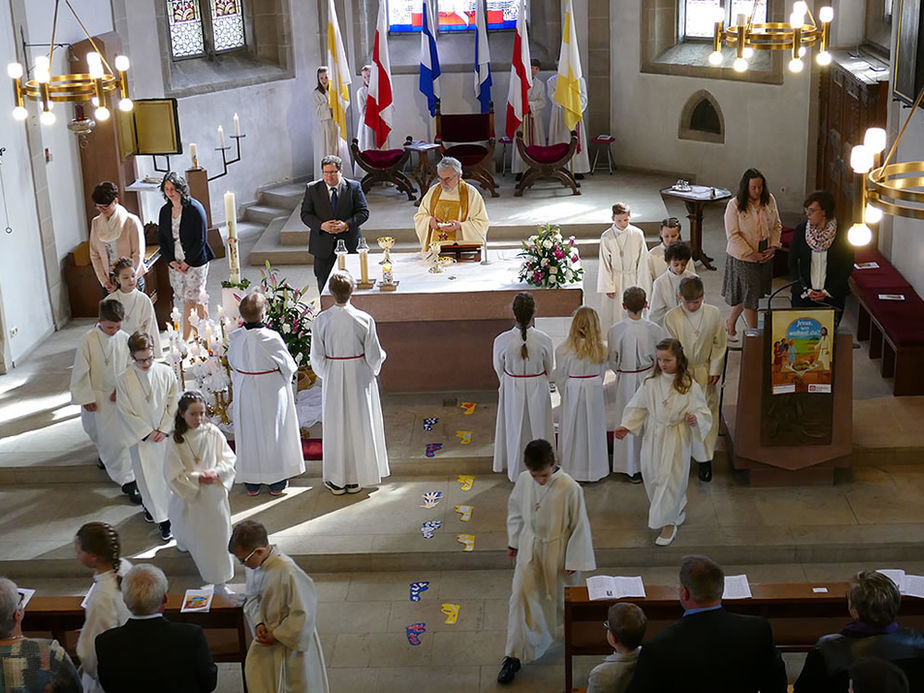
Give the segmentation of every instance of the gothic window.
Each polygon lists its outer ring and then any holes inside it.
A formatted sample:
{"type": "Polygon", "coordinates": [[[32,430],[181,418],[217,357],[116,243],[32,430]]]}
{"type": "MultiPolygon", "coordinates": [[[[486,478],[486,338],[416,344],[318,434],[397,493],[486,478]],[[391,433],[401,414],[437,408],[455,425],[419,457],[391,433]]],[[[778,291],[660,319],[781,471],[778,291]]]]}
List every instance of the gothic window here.
{"type": "Polygon", "coordinates": [[[689,97],[681,112],[678,135],[680,139],[694,140],[703,142],[724,143],[724,118],[719,103],[708,90],[699,90],[689,97]]]}
{"type": "Polygon", "coordinates": [[[199,56],[204,54],[204,39],[201,16],[199,9],[198,0],[167,0],[167,13],[170,35],[171,53],[174,59],[199,56]]]}
{"type": "Polygon", "coordinates": [[[241,4],[243,0],[210,0],[211,17],[215,51],[219,52],[237,49],[245,47],[244,23],[241,4]]]}
{"type": "Polygon", "coordinates": [[[167,16],[171,50],[171,55],[174,60],[199,57],[246,48],[242,0],[190,0],[166,0],[167,16]]]}

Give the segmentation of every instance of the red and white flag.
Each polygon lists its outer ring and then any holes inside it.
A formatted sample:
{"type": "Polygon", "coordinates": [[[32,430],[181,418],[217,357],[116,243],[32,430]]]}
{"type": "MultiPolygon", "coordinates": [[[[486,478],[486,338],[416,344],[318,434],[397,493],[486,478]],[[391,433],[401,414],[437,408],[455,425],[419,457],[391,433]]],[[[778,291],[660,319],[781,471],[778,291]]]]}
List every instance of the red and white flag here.
{"type": "Polygon", "coordinates": [[[517,129],[521,127],[529,111],[528,92],[532,86],[531,63],[526,21],[525,0],[520,0],[517,19],[508,95],[506,121],[506,134],[513,140],[517,129]]]}
{"type": "Polygon", "coordinates": [[[393,124],[393,99],[387,39],[388,27],[384,0],[380,0],[372,57],[372,67],[365,113],[365,124],[375,131],[376,147],[380,149],[385,145],[393,124]]]}

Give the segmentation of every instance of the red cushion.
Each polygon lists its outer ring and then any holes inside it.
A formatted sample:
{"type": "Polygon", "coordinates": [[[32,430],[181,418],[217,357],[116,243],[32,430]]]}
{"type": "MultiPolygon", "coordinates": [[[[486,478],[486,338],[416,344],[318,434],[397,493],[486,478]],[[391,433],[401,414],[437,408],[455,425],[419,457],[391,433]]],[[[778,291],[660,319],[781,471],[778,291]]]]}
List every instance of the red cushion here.
{"type": "Polygon", "coordinates": [[[896,286],[880,288],[863,294],[864,301],[885,332],[896,345],[907,346],[924,344],[924,301],[914,291],[911,287],[896,286]],[[905,296],[905,301],[896,301],[882,300],[878,298],[878,294],[901,294],[905,296]]]}
{"type": "Polygon", "coordinates": [[[461,142],[491,139],[495,133],[491,132],[489,114],[456,114],[454,115],[441,115],[440,133],[443,140],[461,142]]]}
{"type": "Polygon", "coordinates": [[[910,290],[911,286],[883,255],[873,248],[860,248],[855,251],[855,263],[860,264],[870,262],[875,262],[880,266],[877,268],[861,270],[854,268],[851,277],[855,285],[860,292],[867,293],[874,291],[881,293],[897,293],[893,291],[886,291],[885,289],[897,287],[901,289],[898,293],[906,293],[906,289],[910,290]]]}
{"type": "Polygon", "coordinates": [[[447,148],[446,155],[459,159],[463,166],[467,166],[477,164],[483,160],[487,154],[488,150],[483,146],[475,144],[460,144],[447,148]]]}
{"type": "Polygon", "coordinates": [[[608,143],[616,141],[613,136],[606,134],[600,134],[593,138],[592,142],[599,143],[608,143]]]}
{"type": "Polygon", "coordinates": [[[372,166],[376,168],[384,169],[393,166],[404,154],[404,149],[398,149],[380,150],[370,149],[361,152],[362,158],[372,166]]]}
{"type": "Polygon", "coordinates": [[[791,245],[792,239],[795,231],[793,227],[783,226],[781,229],[781,234],[780,238],[781,246],[788,249],[791,245]]]}
{"type": "Polygon", "coordinates": [[[526,147],[526,151],[529,156],[540,163],[551,164],[560,161],[566,154],[571,144],[558,143],[553,145],[545,146],[541,146],[535,145],[526,147]]]}

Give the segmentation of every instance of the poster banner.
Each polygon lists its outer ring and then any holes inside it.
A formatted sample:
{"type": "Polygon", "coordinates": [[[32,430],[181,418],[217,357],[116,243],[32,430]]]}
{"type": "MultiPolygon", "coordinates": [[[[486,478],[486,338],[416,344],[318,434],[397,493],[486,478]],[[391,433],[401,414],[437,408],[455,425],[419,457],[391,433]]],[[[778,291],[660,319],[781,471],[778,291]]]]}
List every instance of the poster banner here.
{"type": "Polygon", "coordinates": [[[796,393],[832,393],[834,326],[834,311],[829,309],[772,310],[772,344],[770,352],[771,366],[771,390],[773,395],[796,393]]]}

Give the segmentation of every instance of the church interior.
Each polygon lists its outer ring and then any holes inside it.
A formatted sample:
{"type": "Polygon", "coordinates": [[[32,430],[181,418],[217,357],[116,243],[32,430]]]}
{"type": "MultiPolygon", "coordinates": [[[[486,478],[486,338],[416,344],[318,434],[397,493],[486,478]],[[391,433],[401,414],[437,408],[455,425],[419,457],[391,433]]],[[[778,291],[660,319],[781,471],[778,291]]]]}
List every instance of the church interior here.
{"type": "MultiPolygon", "coordinates": [[[[229,218],[223,195],[229,190],[241,277],[258,284],[267,265],[319,303],[301,208],[306,184],[316,179],[320,157],[312,98],[318,66],[327,63],[328,7],[336,7],[354,93],[373,51],[378,3],[355,0],[243,0],[242,47],[216,53],[220,26],[206,23],[204,47],[182,57],[171,13],[182,3],[165,0],[70,0],[74,15],[53,0],[11,0],[0,4],[0,45],[10,61],[31,65],[55,43],[50,73],[82,73],[88,35],[105,47],[105,56],[128,55],[127,89],[135,104],[172,104],[179,147],[172,155],[129,154],[110,121],[88,132],[74,125],[92,105],[55,103],[56,124],[41,122],[42,103],[28,100],[25,120],[0,116],[0,179],[5,227],[0,244],[0,573],[44,596],[83,596],[92,579],[75,557],[73,534],[84,522],[105,521],[118,529],[125,558],[163,568],[173,594],[202,584],[191,558],[160,537],[101,471],[68,387],[76,348],[93,324],[100,289],[83,255],[95,211],[89,193],[102,179],[116,180],[123,205],[155,225],[163,199],[156,184],[167,169],[200,181],[218,253],[207,278],[210,313],[222,303],[222,282],[229,280],[229,218]]],[[[858,263],[873,257],[902,275],[908,297],[924,290],[924,207],[900,202],[877,223],[867,218],[865,176],[852,168],[851,151],[868,127],[884,128],[892,162],[919,162],[924,155],[924,113],[911,103],[923,86],[924,10],[909,0],[829,0],[833,16],[826,39],[831,64],[818,65],[819,46],[809,47],[802,71],[792,72],[789,50],[757,50],[746,72],[734,69],[735,45],[720,47],[721,66],[711,65],[713,23],[693,36],[699,5],[761,13],[767,22],[786,22],[790,0],[572,0],[571,7],[587,94],[585,146],[594,169],[579,177],[580,196],[556,179],[541,180],[520,195],[511,161],[516,142],[497,140],[492,164],[499,197],[481,190],[491,223],[483,253],[498,263],[511,262],[538,225],[552,223],[574,238],[584,270],[582,304],[600,308],[598,247],[616,201],[627,201],[649,247],[657,245],[661,219],[677,217],[688,240],[690,206],[665,192],[681,180],[734,194],[745,169],[762,170],[786,228],[805,220],[803,201],[814,190],[829,189],[838,201],[839,229],[866,225],[873,240],[856,250],[858,263]]],[[[494,691],[505,642],[513,560],[506,555],[508,478],[492,471],[498,389],[465,386],[476,357],[459,349],[404,356],[452,364],[453,385],[405,389],[393,378],[381,393],[391,476],[356,495],[333,496],[323,487],[319,454],[281,496],[249,496],[239,484],[230,493],[232,520],[259,519],[274,542],[314,579],[319,595],[317,622],[332,691],[494,691]],[[405,629],[414,622],[427,624],[418,646],[410,646],[405,629]],[[419,601],[408,601],[408,584],[429,582],[419,601]],[[426,539],[420,523],[437,519],[442,525],[426,539]],[[458,620],[445,623],[445,604],[458,605],[458,620]],[[423,507],[425,493],[443,494],[436,507],[423,507]],[[455,506],[472,505],[471,518],[463,521],[455,506]],[[458,535],[474,535],[474,550],[465,549],[458,535]],[[459,475],[475,477],[466,491],[459,475]]],[[[922,575],[924,368],[897,358],[888,333],[867,304],[850,295],[837,331],[849,398],[837,428],[849,449],[821,463],[818,473],[777,464],[743,466],[734,462],[743,410],[759,420],[768,410],[746,356],[743,319],[720,381],[723,421],[709,484],[690,471],[686,522],[671,546],[656,546],[646,522],[648,497],[619,473],[583,486],[599,575],[641,576],[646,585],[676,588],[681,557],[704,553],[753,584],[842,584],[862,569],[898,569],[922,575]],[[900,377],[912,390],[898,395],[900,377]]],[[[435,124],[419,86],[419,33],[389,34],[394,115],[388,147],[435,140],[435,124]]],[[[369,273],[380,274],[378,237],[394,238],[393,254],[417,254],[413,200],[388,183],[368,190],[369,273]]],[[[470,31],[439,32],[442,113],[478,113],[470,31]]],[[[707,303],[730,315],[721,291],[727,256],[723,201],[705,200],[700,241],[716,269],[696,263],[707,303]]],[[[529,0],[529,47],[543,81],[556,74],[566,2],[529,0]]],[[[505,133],[513,30],[488,31],[496,137],[505,133]]],[[[562,642],[518,674],[512,690],[561,691],[567,656],[562,642]]],[[[559,346],[568,336],[568,315],[543,316],[543,290],[537,288],[537,325],[559,346]]],[[[218,692],[244,691],[240,663],[232,658],[220,663],[218,692]]],[[[787,307],[789,275],[785,265],[773,274],[774,308],[787,307]]],[[[573,685],[582,688],[599,655],[574,658],[573,685]]],[[[784,653],[790,684],[798,677],[805,652],[784,653]]],[[[440,311],[465,312],[447,289],[440,311]]],[[[365,171],[344,160],[345,177],[361,179],[365,171]]],[[[313,423],[304,437],[323,441],[323,424],[313,423]]],[[[354,109],[347,114],[351,138],[361,125],[354,109]]],[[[231,589],[243,590],[244,568],[237,566],[231,589]]],[[[911,359],[924,358],[923,340],[910,348],[911,359]]],[[[207,19],[210,3],[189,1],[207,19]]],[[[561,398],[552,391],[556,421],[561,398]]]]}

